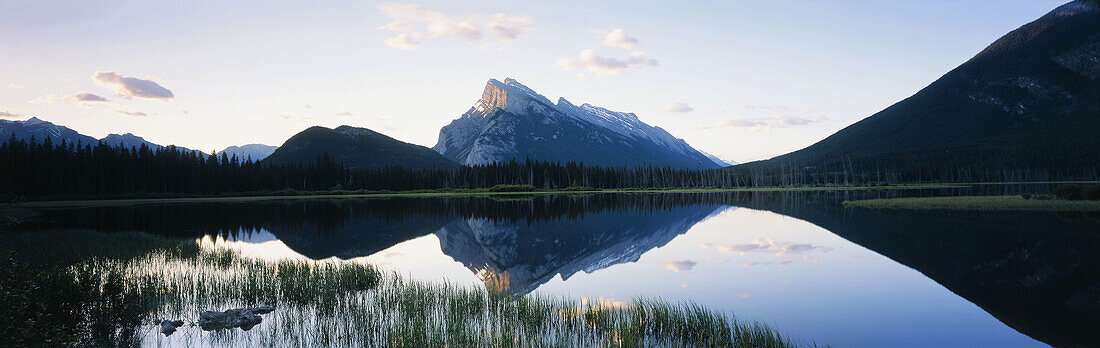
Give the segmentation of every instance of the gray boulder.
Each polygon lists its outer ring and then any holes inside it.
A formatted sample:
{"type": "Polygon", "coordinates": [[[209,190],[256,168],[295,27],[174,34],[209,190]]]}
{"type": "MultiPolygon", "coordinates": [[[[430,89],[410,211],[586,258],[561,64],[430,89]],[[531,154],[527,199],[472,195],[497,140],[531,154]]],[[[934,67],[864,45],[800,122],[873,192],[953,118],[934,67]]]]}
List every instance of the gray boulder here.
{"type": "Polygon", "coordinates": [[[272,312],[275,308],[271,306],[263,306],[251,308],[236,308],[227,310],[223,312],[211,311],[202,312],[198,324],[203,330],[208,331],[237,328],[244,330],[248,330],[262,322],[262,318],[257,314],[264,314],[272,312]]]}
{"type": "Polygon", "coordinates": [[[160,323],[161,327],[161,331],[165,336],[169,336],[175,332],[177,328],[183,326],[184,322],[181,320],[174,320],[176,321],[169,320],[165,320],[160,323]]]}

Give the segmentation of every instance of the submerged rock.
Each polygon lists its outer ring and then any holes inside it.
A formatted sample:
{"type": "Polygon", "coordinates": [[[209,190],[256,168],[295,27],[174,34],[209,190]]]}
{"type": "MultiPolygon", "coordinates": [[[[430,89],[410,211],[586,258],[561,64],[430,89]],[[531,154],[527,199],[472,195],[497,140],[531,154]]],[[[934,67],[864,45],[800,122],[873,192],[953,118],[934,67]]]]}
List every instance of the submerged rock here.
{"type": "Polygon", "coordinates": [[[176,321],[169,320],[165,320],[160,323],[161,327],[161,331],[165,336],[169,336],[173,334],[177,329],[179,327],[184,326],[184,322],[181,320],[174,320],[176,321]]]}
{"type": "Polygon", "coordinates": [[[198,324],[203,330],[208,331],[237,328],[238,327],[244,330],[248,330],[262,322],[262,318],[257,314],[264,314],[272,312],[275,308],[271,306],[260,306],[262,307],[244,308],[236,308],[227,310],[223,312],[211,311],[202,312],[198,324]]]}

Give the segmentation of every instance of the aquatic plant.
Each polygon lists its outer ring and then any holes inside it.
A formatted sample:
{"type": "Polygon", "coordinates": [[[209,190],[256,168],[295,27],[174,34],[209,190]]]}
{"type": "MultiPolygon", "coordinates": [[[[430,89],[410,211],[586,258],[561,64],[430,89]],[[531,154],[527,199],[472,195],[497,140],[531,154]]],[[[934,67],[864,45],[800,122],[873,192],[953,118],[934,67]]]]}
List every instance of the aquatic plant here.
{"type": "MultiPolygon", "coordinates": [[[[57,278],[70,285],[46,289],[29,274],[5,279],[5,291],[12,281],[25,283],[17,288],[39,288],[23,295],[42,306],[33,312],[57,314],[64,305],[79,309],[79,315],[58,315],[54,323],[73,319],[74,327],[38,326],[62,329],[37,333],[37,341],[23,340],[21,345],[32,345],[53,337],[82,337],[79,341],[64,343],[96,345],[223,345],[301,347],[363,346],[410,347],[433,346],[466,347],[639,347],[661,346],[682,347],[794,347],[790,340],[764,325],[748,322],[693,304],[640,299],[624,304],[539,295],[512,296],[498,290],[468,287],[446,282],[416,281],[355,261],[268,261],[246,258],[231,249],[192,249],[183,246],[156,249],[133,258],[89,257],[64,269],[57,278]],[[206,331],[192,325],[202,311],[271,304],[277,309],[249,331],[238,329],[206,331]],[[180,319],[187,323],[171,336],[160,335],[158,321],[180,319]]],[[[5,275],[21,272],[18,267],[4,267],[5,275]]],[[[16,337],[31,338],[7,328],[16,337]]]]}

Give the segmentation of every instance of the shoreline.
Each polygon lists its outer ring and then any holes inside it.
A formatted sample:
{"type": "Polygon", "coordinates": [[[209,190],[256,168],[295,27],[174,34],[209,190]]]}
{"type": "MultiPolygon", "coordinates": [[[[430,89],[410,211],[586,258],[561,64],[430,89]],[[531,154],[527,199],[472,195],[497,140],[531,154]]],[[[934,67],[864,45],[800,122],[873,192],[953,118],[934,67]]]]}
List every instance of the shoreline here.
{"type": "Polygon", "coordinates": [[[284,200],[395,198],[476,197],[548,195],[591,194],[623,193],[634,194],[673,193],[766,192],[835,191],[943,189],[956,188],[964,188],[970,186],[965,184],[915,184],[909,185],[859,186],[831,186],[731,188],[638,189],[552,190],[505,192],[475,191],[420,191],[361,193],[329,193],[282,195],[251,195],[247,193],[237,196],[147,198],[115,198],[29,201],[14,203],[10,206],[18,208],[66,208],[137,205],[142,204],[201,203],[215,202],[232,203],[284,200]]]}
{"type": "Polygon", "coordinates": [[[1026,199],[1018,195],[1005,195],[1001,196],[970,196],[948,197],[924,197],[877,199],[846,201],[842,203],[844,207],[880,210],[945,210],[968,211],[1040,211],[1063,212],[1100,212],[1100,201],[1080,200],[1034,199],[1026,199]]]}

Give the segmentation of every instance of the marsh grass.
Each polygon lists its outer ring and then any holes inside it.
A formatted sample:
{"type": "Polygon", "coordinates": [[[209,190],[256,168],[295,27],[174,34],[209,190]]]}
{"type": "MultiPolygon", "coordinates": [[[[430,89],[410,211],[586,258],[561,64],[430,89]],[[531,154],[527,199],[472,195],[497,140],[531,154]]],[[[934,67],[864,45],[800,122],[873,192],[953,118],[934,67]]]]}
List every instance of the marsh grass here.
{"type": "Polygon", "coordinates": [[[1060,212],[1064,211],[1081,212],[1100,212],[1100,201],[1077,201],[1050,199],[1026,199],[1020,196],[962,196],[958,197],[936,197],[902,198],[879,199],[848,201],[843,202],[844,207],[852,207],[876,209],[892,209],[929,210],[933,209],[952,210],[1012,211],[1053,211],[1060,212]]]}
{"type": "MultiPolygon", "coordinates": [[[[267,261],[242,257],[235,249],[192,249],[189,243],[160,243],[155,249],[137,257],[88,257],[64,269],[56,279],[76,285],[61,288],[61,295],[42,290],[29,295],[41,298],[35,302],[75,306],[82,315],[65,317],[79,325],[41,333],[43,337],[87,337],[67,344],[112,345],[335,347],[340,346],[397,347],[445,346],[450,347],[787,347],[795,345],[781,334],[761,324],[745,322],[694,304],[640,299],[627,304],[574,299],[541,295],[512,296],[492,287],[486,289],[460,286],[452,283],[415,281],[353,261],[267,261]],[[238,329],[207,332],[188,324],[167,338],[159,333],[158,319],[181,319],[192,325],[202,311],[273,304],[277,311],[263,315],[263,322],[249,331],[238,329]]],[[[39,311],[60,311],[59,306],[44,306],[39,311]]],[[[7,267],[4,272],[19,274],[17,267],[7,267]]],[[[23,277],[24,282],[33,283],[32,278],[23,277]]]]}

